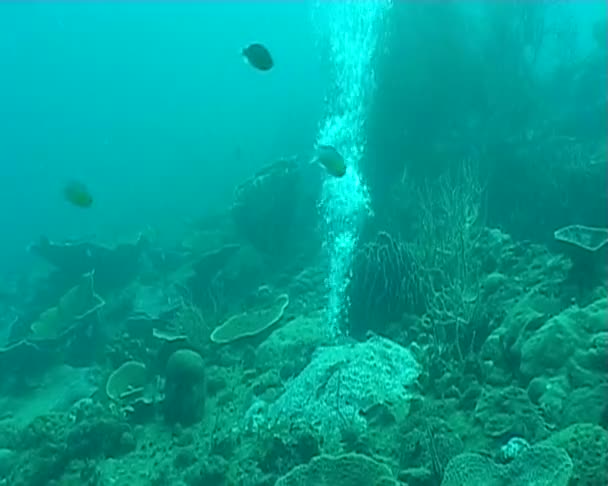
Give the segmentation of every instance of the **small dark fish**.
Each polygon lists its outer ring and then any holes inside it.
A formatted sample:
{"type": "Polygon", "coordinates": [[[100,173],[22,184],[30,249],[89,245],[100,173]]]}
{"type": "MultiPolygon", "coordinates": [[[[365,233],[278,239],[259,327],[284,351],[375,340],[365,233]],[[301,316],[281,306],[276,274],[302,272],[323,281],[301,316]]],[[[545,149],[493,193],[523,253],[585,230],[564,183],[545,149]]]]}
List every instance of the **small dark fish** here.
{"type": "Polygon", "coordinates": [[[319,145],[317,152],[316,161],[325,167],[329,174],[335,177],[343,177],[346,172],[346,165],[343,157],[333,146],[319,145]]]}
{"type": "Polygon", "coordinates": [[[255,43],[243,49],[242,54],[252,66],[261,71],[267,71],[273,68],[274,64],[271,54],[266,47],[261,44],[255,43]]]}
{"type": "Polygon", "coordinates": [[[63,191],[64,196],[67,201],[76,206],[83,208],[90,208],[93,202],[93,198],[87,187],[83,184],[79,182],[75,181],[71,181],[66,184],[63,191]]]}

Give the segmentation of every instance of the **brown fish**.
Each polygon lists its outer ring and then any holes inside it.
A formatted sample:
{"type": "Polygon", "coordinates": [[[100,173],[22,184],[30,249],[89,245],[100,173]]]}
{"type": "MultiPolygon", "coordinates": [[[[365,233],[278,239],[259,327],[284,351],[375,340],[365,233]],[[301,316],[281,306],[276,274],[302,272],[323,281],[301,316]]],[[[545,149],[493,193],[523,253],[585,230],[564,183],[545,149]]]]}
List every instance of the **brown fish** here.
{"type": "Polygon", "coordinates": [[[91,207],[93,202],[93,198],[91,194],[86,186],[80,182],[76,181],[70,181],[65,185],[63,192],[65,199],[73,205],[79,207],[83,208],[87,208],[91,207]]]}
{"type": "Polygon", "coordinates": [[[258,43],[254,43],[243,49],[242,54],[252,66],[261,71],[268,71],[273,68],[274,64],[271,54],[266,47],[258,43]]]}
{"type": "Polygon", "coordinates": [[[333,146],[325,145],[320,145],[317,150],[317,154],[314,160],[324,166],[328,173],[333,176],[338,178],[343,177],[346,173],[346,165],[343,157],[333,146]]]}

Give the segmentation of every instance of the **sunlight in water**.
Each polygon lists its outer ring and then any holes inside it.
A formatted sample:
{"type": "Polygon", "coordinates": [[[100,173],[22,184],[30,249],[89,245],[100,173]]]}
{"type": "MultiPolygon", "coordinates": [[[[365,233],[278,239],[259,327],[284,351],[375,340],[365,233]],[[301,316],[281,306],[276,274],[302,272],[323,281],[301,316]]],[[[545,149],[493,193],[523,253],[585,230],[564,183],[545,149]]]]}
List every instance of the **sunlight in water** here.
{"type": "Polygon", "coordinates": [[[348,285],[352,258],[363,219],[371,213],[368,189],[361,179],[358,166],[365,149],[366,139],[364,128],[368,104],[374,85],[373,60],[386,15],[391,7],[391,1],[370,1],[332,2],[318,1],[313,8],[313,23],[320,43],[328,52],[332,73],[332,84],[326,99],[326,116],[321,122],[317,138],[317,145],[333,145],[343,156],[348,167],[346,175],[338,179],[326,176],[319,207],[324,223],[325,239],[324,246],[329,255],[330,269],[326,282],[328,290],[328,321],[334,334],[340,334],[340,319],[348,305],[345,292],[348,285]]]}

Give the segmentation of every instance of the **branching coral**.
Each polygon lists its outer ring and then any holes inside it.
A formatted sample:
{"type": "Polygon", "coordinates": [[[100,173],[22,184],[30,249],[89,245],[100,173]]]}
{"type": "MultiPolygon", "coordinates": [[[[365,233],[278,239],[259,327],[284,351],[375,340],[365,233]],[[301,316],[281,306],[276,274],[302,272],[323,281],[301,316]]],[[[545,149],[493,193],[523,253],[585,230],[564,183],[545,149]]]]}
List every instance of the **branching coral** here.
{"type": "Polygon", "coordinates": [[[439,178],[435,184],[429,185],[419,193],[420,207],[420,218],[418,224],[418,237],[412,248],[412,253],[419,268],[424,287],[427,291],[426,298],[427,318],[436,340],[442,340],[446,326],[454,326],[456,352],[461,360],[463,355],[460,345],[463,327],[469,326],[479,312],[479,303],[480,261],[476,254],[477,242],[481,232],[481,215],[483,188],[479,181],[477,165],[467,159],[460,166],[455,175],[447,174],[439,178]]]}
{"type": "Polygon", "coordinates": [[[419,284],[419,270],[415,260],[408,247],[385,232],[380,232],[374,241],[368,243],[358,250],[354,258],[352,278],[349,287],[349,332],[356,337],[362,337],[367,330],[373,330],[393,319],[399,319],[404,312],[421,310],[423,296],[419,284]]]}

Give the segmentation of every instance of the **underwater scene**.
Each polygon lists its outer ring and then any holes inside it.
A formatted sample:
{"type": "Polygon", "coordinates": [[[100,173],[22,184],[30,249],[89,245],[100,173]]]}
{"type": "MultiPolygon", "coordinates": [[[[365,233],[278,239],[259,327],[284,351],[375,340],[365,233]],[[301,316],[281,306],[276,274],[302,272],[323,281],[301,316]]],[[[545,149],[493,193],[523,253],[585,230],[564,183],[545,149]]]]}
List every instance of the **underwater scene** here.
{"type": "Polygon", "coordinates": [[[605,486],[608,482],[608,118],[607,7],[605,1],[343,1],[155,2],[0,2],[0,486],[605,486]]]}

